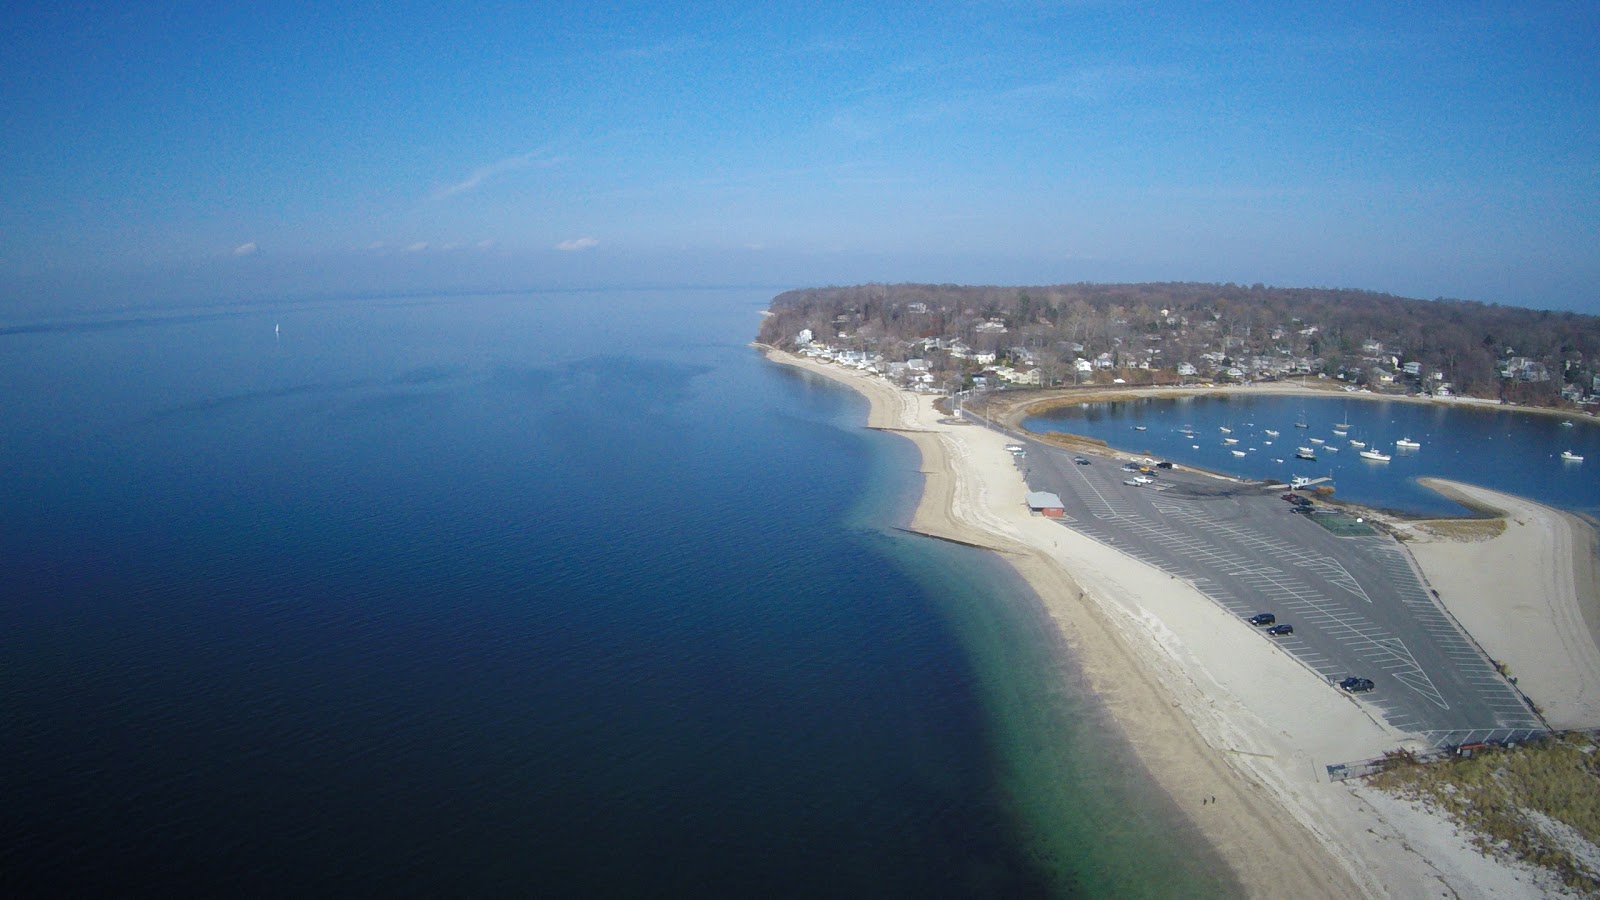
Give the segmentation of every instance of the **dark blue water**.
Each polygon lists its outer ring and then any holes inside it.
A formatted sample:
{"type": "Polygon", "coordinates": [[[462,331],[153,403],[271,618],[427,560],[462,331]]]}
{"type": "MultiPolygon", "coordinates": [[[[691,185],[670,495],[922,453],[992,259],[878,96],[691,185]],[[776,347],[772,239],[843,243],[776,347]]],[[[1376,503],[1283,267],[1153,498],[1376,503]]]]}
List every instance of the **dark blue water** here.
{"type": "Polygon", "coordinates": [[[660,292],[341,303],[32,325],[0,334],[5,416],[0,421],[0,888],[9,895],[138,894],[434,893],[927,895],[1228,894],[1235,890],[1215,858],[1138,768],[1070,667],[1036,603],[992,556],[895,532],[920,484],[909,443],[862,429],[864,403],[837,387],[766,362],[746,346],[768,297],[750,292],[660,292]]]}
{"type": "Polygon", "coordinates": [[[1499,407],[1426,405],[1358,395],[1348,399],[1241,396],[1200,396],[1175,400],[1148,399],[1080,405],[1030,417],[1024,424],[1030,431],[1064,431],[1104,440],[1113,447],[1150,454],[1228,474],[1254,479],[1331,476],[1339,498],[1377,507],[1418,514],[1463,514],[1462,507],[1416,483],[1418,477],[1438,477],[1479,485],[1594,517],[1600,510],[1600,423],[1585,420],[1564,427],[1557,418],[1499,407]],[[1361,459],[1352,439],[1392,455],[1388,463],[1361,459]],[[1294,458],[1300,445],[1316,450],[1316,462],[1294,458]],[[1564,462],[1559,455],[1568,450],[1586,458],[1582,463],[1564,462]],[[1396,449],[1395,441],[1407,438],[1422,445],[1415,449],[1396,449]],[[1338,424],[1349,424],[1345,437],[1332,433],[1338,424]],[[1240,439],[1236,446],[1223,443],[1226,437],[1240,439]],[[1246,451],[1245,458],[1234,457],[1232,450],[1246,451]],[[1182,430],[1193,427],[1192,439],[1182,430]],[[1293,427],[1302,420],[1310,427],[1293,427]]]}

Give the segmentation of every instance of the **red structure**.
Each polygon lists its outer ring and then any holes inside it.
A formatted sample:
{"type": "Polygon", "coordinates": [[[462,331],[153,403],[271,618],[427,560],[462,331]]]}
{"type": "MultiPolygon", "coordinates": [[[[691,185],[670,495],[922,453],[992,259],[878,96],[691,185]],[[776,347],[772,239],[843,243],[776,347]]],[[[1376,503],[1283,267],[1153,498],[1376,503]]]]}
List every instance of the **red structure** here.
{"type": "Polygon", "coordinates": [[[1052,518],[1061,518],[1064,514],[1064,505],[1056,494],[1048,492],[1028,492],[1027,501],[1030,511],[1052,518]]]}

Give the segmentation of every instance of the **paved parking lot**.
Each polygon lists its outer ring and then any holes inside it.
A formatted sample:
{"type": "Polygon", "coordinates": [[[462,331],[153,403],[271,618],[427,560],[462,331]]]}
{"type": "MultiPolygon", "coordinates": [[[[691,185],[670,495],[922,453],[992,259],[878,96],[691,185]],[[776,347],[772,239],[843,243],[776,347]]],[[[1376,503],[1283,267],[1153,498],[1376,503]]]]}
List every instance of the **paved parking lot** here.
{"type": "Polygon", "coordinates": [[[1162,470],[1153,485],[1129,486],[1120,461],[1095,455],[1091,465],[1075,465],[1072,454],[1024,437],[1026,455],[1018,459],[1031,489],[1059,494],[1067,511],[1062,524],[1191,583],[1226,610],[1244,619],[1263,611],[1294,627],[1294,634],[1275,638],[1258,629],[1240,634],[1248,639],[1275,641],[1337,690],[1336,683],[1350,674],[1372,679],[1375,690],[1355,697],[1396,729],[1419,735],[1434,746],[1519,738],[1544,727],[1525,702],[1430,595],[1403,549],[1388,535],[1340,537],[1298,513],[1274,491],[1216,479],[1201,474],[1162,470]]]}

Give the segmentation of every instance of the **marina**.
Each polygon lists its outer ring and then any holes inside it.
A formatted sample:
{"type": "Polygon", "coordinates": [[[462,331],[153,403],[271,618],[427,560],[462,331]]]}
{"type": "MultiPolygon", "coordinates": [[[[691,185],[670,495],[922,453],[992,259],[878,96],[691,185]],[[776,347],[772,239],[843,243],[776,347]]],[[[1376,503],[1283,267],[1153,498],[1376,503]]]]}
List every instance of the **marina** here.
{"type": "Polygon", "coordinates": [[[1368,396],[1301,397],[1258,393],[1161,399],[1144,398],[1061,407],[1026,417],[1023,426],[1034,432],[1062,431],[1122,446],[1113,429],[1139,424],[1147,426],[1134,450],[1246,479],[1286,479],[1293,475],[1333,477],[1339,499],[1415,514],[1460,515],[1469,512],[1457,503],[1415,483],[1418,477],[1433,476],[1486,486],[1574,512],[1600,516],[1600,481],[1572,477],[1587,453],[1600,452],[1600,422],[1563,419],[1506,406],[1411,402],[1368,396]],[[1190,429],[1228,429],[1241,446],[1271,446],[1272,432],[1305,422],[1294,452],[1280,462],[1263,454],[1234,455],[1228,445],[1193,444],[1167,422],[1185,422],[1190,429]],[[1333,453],[1336,441],[1354,450],[1374,453],[1333,453]]]}

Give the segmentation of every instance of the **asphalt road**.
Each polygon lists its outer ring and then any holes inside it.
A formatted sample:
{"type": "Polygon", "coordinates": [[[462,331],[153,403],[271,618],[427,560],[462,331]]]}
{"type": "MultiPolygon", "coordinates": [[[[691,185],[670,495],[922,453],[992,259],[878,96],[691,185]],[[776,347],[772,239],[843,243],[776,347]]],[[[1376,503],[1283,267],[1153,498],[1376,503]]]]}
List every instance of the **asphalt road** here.
{"type": "Polygon", "coordinates": [[[1062,524],[1191,583],[1225,609],[1243,619],[1265,611],[1294,627],[1294,634],[1275,638],[1256,628],[1241,628],[1241,639],[1274,641],[1338,690],[1337,682],[1350,674],[1372,679],[1374,690],[1350,698],[1366,706],[1394,728],[1418,735],[1437,748],[1487,740],[1515,740],[1544,727],[1520,696],[1429,594],[1404,550],[1386,534],[1339,538],[1279,498],[1284,489],[1269,490],[1179,470],[1161,470],[1153,485],[1131,486],[1121,460],[1091,455],[1091,465],[1075,465],[1072,454],[1025,437],[1026,455],[1018,459],[1031,489],[1059,494],[1067,512],[1062,524]]]}

